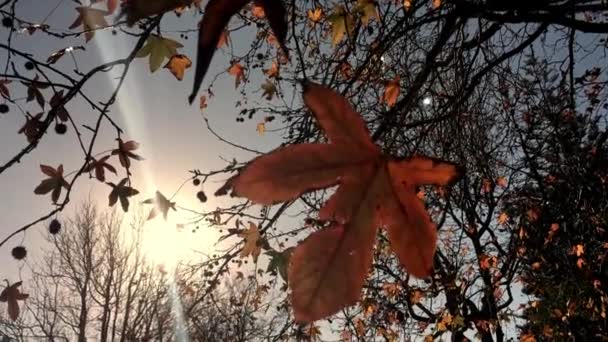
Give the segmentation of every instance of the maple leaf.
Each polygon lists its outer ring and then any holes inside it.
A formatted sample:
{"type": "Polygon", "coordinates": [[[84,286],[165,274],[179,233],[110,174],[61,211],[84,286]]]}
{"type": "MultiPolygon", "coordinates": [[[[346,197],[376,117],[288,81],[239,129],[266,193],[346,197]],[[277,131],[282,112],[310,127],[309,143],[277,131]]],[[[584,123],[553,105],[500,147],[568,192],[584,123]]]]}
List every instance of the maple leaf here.
{"type": "Polygon", "coordinates": [[[92,172],[94,169],[96,179],[102,182],[105,182],[105,171],[106,169],[112,173],[117,174],[116,169],[110,164],[106,162],[111,156],[105,156],[98,160],[91,157],[86,167],[85,166],[84,172],[92,172]]]}
{"type": "Polygon", "coordinates": [[[111,155],[118,155],[120,163],[124,168],[129,169],[131,164],[129,159],[140,160],[144,159],[140,156],[133,153],[134,150],[138,149],[139,145],[137,142],[130,140],[132,141],[123,142],[121,138],[117,138],[118,144],[118,148],[111,151],[111,155]]]}
{"type": "Polygon", "coordinates": [[[109,13],[107,11],[93,8],[89,7],[77,7],[76,9],[79,14],[75,21],[69,26],[69,29],[74,29],[82,25],[86,43],[87,42],[94,37],[96,27],[97,28],[103,28],[109,26],[105,18],[109,13]]]}
{"type": "Polygon", "coordinates": [[[23,283],[20,281],[11,285],[7,283],[7,285],[0,294],[0,302],[6,302],[8,305],[8,312],[9,318],[14,321],[18,319],[20,312],[20,308],[18,302],[19,300],[23,301],[29,297],[29,295],[20,292],[19,288],[23,283]]]}
{"type": "Polygon", "coordinates": [[[32,116],[28,114],[26,117],[26,123],[22,126],[18,132],[20,134],[24,134],[26,137],[28,142],[31,143],[39,139],[43,132],[44,127],[44,123],[41,119],[44,112],[42,112],[32,116]]]}
{"type": "Polygon", "coordinates": [[[454,164],[436,159],[418,155],[407,158],[399,158],[383,155],[379,147],[373,143],[366,125],[344,97],[320,85],[308,82],[304,88],[304,102],[310,109],[330,142],[326,144],[307,143],[288,146],[254,159],[235,176],[228,180],[221,190],[232,188],[233,195],[245,197],[254,202],[266,205],[296,199],[303,193],[336,185],[340,186],[319,211],[319,219],[332,221],[330,227],[313,233],[294,250],[288,272],[292,294],[292,303],[296,320],[300,322],[313,321],[328,316],[357,301],[372,263],[374,245],[379,225],[387,230],[391,248],[409,273],[420,278],[431,275],[437,236],[436,229],[423,204],[416,196],[416,187],[423,185],[447,186],[459,178],[462,170],[454,164]]]}
{"type": "Polygon", "coordinates": [[[64,98],[63,95],[63,90],[60,91],[55,93],[54,94],[50,101],[50,106],[51,104],[53,114],[61,120],[61,121],[65,122],[69,120],[69,113],[61,102],[62,102],[64,98]]]}
{"type": "Polygon", "coordinates": [[[239,63],[234,63],[228,70],[228,74],[235,76],[235,88],[237,88],[244,79],[245,77],[245,68],[239,63]]]}
{"type": "Polygon", "coordinates": [[[261,238],[257,225],[252,222],[249,222],[249,229],[243,232],[239,233],[239,236],[245,239],[245,244],[242,249],[239,256],[243,258],[251,255],[256,262],[261,250],[260,242],[261,238]]]}
{"type": "Polygon", "coordinates": [[[313,10],[308,10],[307,14],[308,18],[311,22],[316,23],[320,21],[322,17],[322,9],[320,8],[316,8],[313,10]]]}
{"type": "Polygon", "coordinates": [[[45,89],[49,87],[48,83],[38,81],[39,77],[37,74],[31,82],[21,82],[27,86],[27,97],[26,102],[30,102],[35,99],[40,106],[43,110],[45,102],[44,97],[40,91],[40,89],[45,89]]]}
{"type": "Polygon", "coordinates": [[[131,26],[141,19],[147,17],[160,14],[188,6],[196,2],[195,0],[123,0],[121,6],[122,8],[119,17],[126,16],[128,25],[131,26]]]}
{"type": "Polygon", "coordinates": [[[386,83],[382,99],[387,105],[389,107],[394,106],[400,93],[400,77],[397,75],[394,79],[386,83]]]}
{"type": "Polygon", "coordinates": [[[40,168],[43,173],[49,177],[43,180],[39,185],[35,188],[34,193],[39,195],[43,195],[48,193],[52,191],[51,199],[55,204],[60,197],[62,188],[69,189],[69,184],[63,177],[63,165],[59,165],[57,169],[50,166],[40,164],[40,168]]]}
{"type": "Polygon", "coordinates": [[[155,206],[150,212],[148,216],[147,220],[151,220],[157,215],[159,211],[163,214],[163,217],[166,221],[169,209],[174,209],[172,210],[177,211],[176,206],[175,208],[176,203],[169,200],[161,193],[158,191],[156,191],[155,198],[147,199],[141,203],[148,204],[154,204],[155,206]]]}
{"type": "Polygon", "coordinates": [[[149,62],[150,70],[152,73],[159,69],[165,59],[171,59],[175,55],[177,55],[177,49],[184,46],[180,43],[171,39],[152,34],[147,40],[145,45],[137,52],[136,57],[142,58],[143,57],[149,56],[149,62]]]}
{"type": "MultiPolygon", "coordinates": [[[[207,72],[213,56],[218,45],[221,36],[232,16],[238,13],[251,0],[210,0],[205,8],[204,15],[199,27],[199,36],[196,69],[192,93],[189,97],[190,104],[192,104],[197,95],[203,80],[207,72]]],[[[287,35],[288,27],[286,16],[286,9],[282,0],[256,0],[255,4],[261,7],[267,20],[285,55],[289,55],[285,43],[287,35]]]]}
{"type": "Polygon", "coordinates": [[[120,200],[121,206],[124,212],[128,212],[129,204],[128,198],[137,195],[139,191],[131,187],[126,185],[128,178],[124,178],[117,184],[109,182],[105,183],[112,187],[112,190],[109,196],[109,206],[113,207],[117,200],[120,200]]]}
{"type": "Polygon", "coordinates": [[[192,64],[191,60],[185,55],[177,54],[171,57],[169,61],[164,68],[169,69],[174,76],[180,81],[182,80],[186,69],[191,68],[192,64]]]}
{"type": "Polygon", "coordinates": [[[288,267],[290,258],[294,248],[290,247],[281,252],[273,250],[271,250],[265,254],[271,257],[271,259],[268,265],[267,272],[277,272],[286,283],[288,280],[288,267]]]}

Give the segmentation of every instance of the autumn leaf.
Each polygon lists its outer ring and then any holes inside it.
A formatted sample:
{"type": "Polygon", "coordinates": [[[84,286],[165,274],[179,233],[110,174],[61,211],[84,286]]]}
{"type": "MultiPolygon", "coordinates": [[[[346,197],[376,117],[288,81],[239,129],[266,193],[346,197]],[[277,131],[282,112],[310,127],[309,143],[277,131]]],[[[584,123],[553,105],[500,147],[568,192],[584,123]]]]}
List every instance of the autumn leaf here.
{"type": "Polygon", "coordinates": [[[141,203],[148,204],[154,204],[155,206],[150,212],[148,216],[147,220],[151,220],[161,211],[166,222],[169,209],[173,209],[173,211],[177,211],[176,206],[175,208],[176,203],[169,200],[161,193],[158,191],[156,191],[155,198],[147,199],[141,203]]]}
{"type": "Polygon", "coordinates": [[[192,64],[191,60],[185,55],[177,54],[171,57],[169,61],[164,68],[169,69],[174,76],[180,81],[182,80],[186,69],[191,68],[192,64]]]}
{"type": "Polygon", "coordinates": [[[40,91],[40,89],[45,89],[49,87],[49,83],[40,82],[37,74],[31,82],[21,82],[27,86],[27,97],[26,102],[30,102],[35,99],[40,106],[40,107],[44,109],[45,100],[43,95],[40,91]]]}
{"type": "Polygon", "coordinates": [[[354,28],[354,21],[351,14],[346,12],[343,6],[337,6],[333,13],[328,17],[328,19],[331,25],[332,47],[335,47],[344,37],[347,32],[351,33],[354,28]]]}
{"type": "Polygon", "coordinates": [[[361,13],[361,20],[363,25],[367,26],[372,18],[373,19],[380,20],[377,8],[374,0],[358,0],[355,9],[361,13]]]}
{"type": "Polygon", "coordinates": [[[234,76],[235,78],[235,88],[239,88],[238,87],[243,80],[244,82],[245,74],[245,68],[239,63],[234,63],[228,70],[229,74],[234,76]]]}
{"type": "Polygon", "coordinates": [[[308,18],[311,22],[316,23],[320,21],[322,17],[322,9],[320,8],[316,8],[313,10],[308,10],[307,14],[308,18]]]}
{"type": "Polygon", "coordinates": [[[290,258],[294,248],[290,247],[281,252],[273,250],[271,250],[265,254],[271,257],[270,261],[267,268],[267,272],[277,272],[286,283],[288,280],[288,267],[290,258]]]}
{"type": "Polygon", "coordinates": [[[52,108],[51,112],[58,118],[62,121],[65,122],[69,120],[69,114],[63,104],[61,104],[64,100],[63,94],[63,90],[60,91],[55,93],[49,102],[52,108]]]}
{"type": "Polygon", "coordinates": [[[149,56],[149,60],[150,70],[152,73],[159,69],[165,59],[171,59],[175,55],[177,55],[177,49],[183,47],[182,44],[174,40],[156,35],[150,35],[145,44],[137,53],[136,56],[140,58],[149,56]]]}
{"type": "Polygon", "coordinates": [[[44,123],[41,119],[44,112],[42,112],[32,116],[28,114],[26,117],[26,123],[22,126],[18,132],[20,134],[24,134],[28,142],[31,143],[39,139],[43,132],[44,127],[44,123]]]}
{"type": "Polygon", "coordinates": [[[113,188],[109,196],[109,206],[113,207],[116,202],[120,199],[121,206],[124,212],[128,212],[129,202],[128,198],[137,195],[139,191],[131,187],[126,185],[129,180],[128,178],[124,178],[117,184],[116,184],[110,182],[106,183],[113,188]]]}
{"type": "Polygon", "coordinates": [[[63,177],[63,165],[59,165],[56,169],[50,166],[40,164],[40,168],[43,173],[49,177],[45,179],[35,188],[34,193],[39,195],[43,195],[52,192],[51,197],[53,202],[56,204],[60,196],[62,188],[69,189],[69,184],[63,177]]]}
{"type": "Polygon", "coordinates": [[[12,321],[16,321],[20,314],[20,308],[18,302],[20,300],[22,301],[28,298],[30,296],[28,294],[24,294],[20,292],[19,288],[23,283],[20,281],[10,285],[9,283],[3,290],[0,294],[0,302],[4,302],[8,304],[8,309],[7,307],[9,317],[12,321]]]}
{"type": "Polygon", "coordinates": [[[274,78],[278,77],[279,73],[279,69],[278,64],[276,61],[273,61],[270,68],[263,71],[269,78],[274,78]]]}
{"type": "Polygon", "coordinates": [[[432,5],[433,9],[436,9],[440,7],[442,3],[442,1],[440,0],[432,0],[432,5]]]}
{"type": "MultiPolygon", "coordinates": [[[[205,75],[206,74],[221,36],[232,16],[238,13],[251,0],[210,0],[205,8],[204,15],[199,28],[199,35],[197,61],[195,76],[192,93],[189,97],[189,102],[192,104],[197,95],[205,75]]],[[[289,55],[285,44],[288,28],[286,16],[286,10],[282,1],[272,0],[258,0],[254,2],[263,9],[265,16],[285,55],[289,55]]]]}
{"type": "Polygon", "coordinates": [[[396,75],[394,79],[386,83],[382,99],[383,102],[387,104],[388,108],[394,106],[400,93],[400,76],[396,75]]]}
{"type": "Polygon", "coordinates": [[[111,172],[115,174],[117,173],[116,169],[110,164],[106,162],[111,156],[105,156],[98,160],[94,159],[96,158],[91,157],[87,165],[84,170],[84,172],[92,172],[94,169],[96,179],[102,182],[105,182],[105,171],[106,169],[111,172]]]}
{"type": "Polygon", "coordinates": [[[139,145],[137,142],[130,140],[132,141],[123,142],[121,138],[117,138],[118,144],[118,148],[111,151],[111,155],[118,155],[120,163],[124,168],[129,169],[131,165],[130,159],[139,160],[143,160],[143,158],[131,151],[138,149],[139,145]]]}
{"type": "Polygon", "coordinates": [[[221,188],[224,192],[231,187],[233,195],[245,197],[254,202],[267,205],[292,200],[309,191],[339,185],[336,191],[322,207],[318,219],[331,221],[329,227],[313,233],[294,249],[288,273],[295,317],[298,322],[308,322],[323,318],[357,301],[371,265],[377,230],[380,226],[387,230],[391,247],[407,271],[414,276],[421,278],[431,275],[437,236],[436,229],[425,209],[424,203],[416,197],[416,188],[422,185],[447,186],[459,178],[461,171],[455,164],[423,156],[400,158],[383,155],[379,147],[374,144],[364,122],[343,97],[333,91],[313,83],[306,83],[304,91],[304,101],[310,109],[327,136],[329,144],[310,143],[287,146],[253,160],[221,188]]]}
{"type": "Polygon", "coordinates": [[[119,17],[126,16],[128,25],[131,26],[139,20],[143,18],[164,13],[183,7],[190,6],[195,0],[123,0],[121,13],[119,17]]]}
{"type": "Polygon", "coordinates": [[[261,236],[259,232],[258,227],[253,222],[249,222],[249,229],[239,234],[239,236],[245,239],[245,244],[242,249],[240,253],[240,257],[244,258],[250,255],[253,257],[254,261],[256,261],[261,251],[260,242],[261,236]]]}
{"type": "Polygon", "coordinates": [[[76,9],[78,12],[78,16],[74,22],[69,26],[69,29],[74,29],[82,25],[85,38],[86,42],[93,38],[95,33],[95,29],[100,28],[104,28],[108,26],[108,24],[104,17],[110,14],[106,11],[89,7],[77,7],[76,9]]]}
{"type": "Polygon", "coordinates": [[[271,101],[275,94],[276,94],[277,90],[276,86],[269,80],[267,80],[263,83],[261,87],[263,91],[262,97],[263,95],[267,100],[271,101]]]}
{"type": "Polygon", "coordinates": [[[265,123],[266,122],[259,122],[256,127],[256,131],[262,136],[264,135],[266,130],[265,123]]]}

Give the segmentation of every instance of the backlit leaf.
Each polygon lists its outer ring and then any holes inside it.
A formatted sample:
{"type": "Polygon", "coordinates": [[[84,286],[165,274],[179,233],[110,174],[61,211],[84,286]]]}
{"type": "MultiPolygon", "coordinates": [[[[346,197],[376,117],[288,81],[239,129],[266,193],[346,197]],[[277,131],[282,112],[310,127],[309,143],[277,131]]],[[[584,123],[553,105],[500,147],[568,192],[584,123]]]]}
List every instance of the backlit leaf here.
{"type": "Polygon", "coordinates": [[[172,57],[177,54],[177,49],[183,47],[182,44],[174,40],[156,35],[150,35],[145,45],[137,52],[136,57],[140,58],[149,56],[150,71],[154,72],[160,68],[164,60],[172,57]]]}
{"type": "Polygon", "coordinates": [[[187,56],[179,54],[171,56],[169,62],[163,67],[169,69],[174,76],[179,80],[183,80],[184,74],[186,69],[191,68],[192,64],[191,60],[187,56]]]}

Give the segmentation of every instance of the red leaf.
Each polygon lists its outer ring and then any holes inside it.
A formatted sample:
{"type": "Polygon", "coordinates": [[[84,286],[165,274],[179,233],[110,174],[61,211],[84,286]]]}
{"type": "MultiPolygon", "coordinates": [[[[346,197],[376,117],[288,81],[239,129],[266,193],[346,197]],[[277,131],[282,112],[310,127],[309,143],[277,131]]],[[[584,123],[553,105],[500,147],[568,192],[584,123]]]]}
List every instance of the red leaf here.
{"type": "Polygon", "coordinates": [[[408,272],[417,277],[426,277],[431,274],[436,243],[435,227],[416,193],[416,187],[427,184],[448,185],[459,177],[461,170],[454,164],[421,155],[402,160],[383,155],[378,147],[373,144],[364,123],[342,96],[318,85],[309,84],[305,86],[305,101],[332,143],[326,144],[303,144],[286,147],[252,160],[241,172],[226,183],[217,193],[224,193],[232,185],[235,194],[263,204],[292,200],[306,192],[338,184],[339,188],[320,210],[319,219],[338,221],[330,229],[314,233],[295,249],[289,274],[294,314],[298,321],[314,321],[332,314],[357,301],[371,263],[377,228],[380,223],[388,230],[391,246],[408,272]]]}
{"type": "Polygon", "coordinates": [[[334,185],[338,183],[340,177],[350,169],[362,163],[372,161],[375,156],[371,154],[361,153],[353,154],[351,147],[328,144],[301,144],[286,147],[255,159],[230,182],[236,195],[246,197],[258,203],[269,204],[293,199],[305,192],[334,185]]]}
{"type": "Polygon", "coordinates": [[[375,238],[375,230],[364,227],[354,228],[350,227],[336,226],[310,235],[305,241],[296,248],[291,258],[291,264],[288,277],[292,293],[291,298],[296,321],[301,322],[313,321],[333,314],[345,306],[355,304],[358,299],[372,261],[372,249],[375,238]]]}
{"type": "Polygon", "coordinates": [[[314,114],[317,121],[327,136],[330,142],[338,144],[355,144],[360,147],[374,152],[378,152],[378,147],[372,142],[367,128],[360,115],[355,112],[352,107],[345,98],[335,92],[320,85],[309,82],[304,85],[304,101],[314,114]]]}

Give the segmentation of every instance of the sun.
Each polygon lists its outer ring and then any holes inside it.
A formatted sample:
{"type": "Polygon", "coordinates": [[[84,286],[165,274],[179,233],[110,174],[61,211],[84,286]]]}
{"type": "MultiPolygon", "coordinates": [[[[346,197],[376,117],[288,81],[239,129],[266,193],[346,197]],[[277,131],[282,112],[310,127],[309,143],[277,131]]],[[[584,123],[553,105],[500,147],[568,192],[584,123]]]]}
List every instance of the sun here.
{"type": "Polygon", "coordinates": [[[215,231],[201,223],[198,230],[193,226],[188,225],[184,227],[180,226],[192,218],[179,210],[176,212],[171,211],[166,220],[160,215],[151,220],[147,221],[142,228],[141,245],[144,254],[150,262],[167,270],[173,270],[179,264],[199,261],[206,255],[212,254],[214,248],[214,241],[218,241],[215,231]]]}

